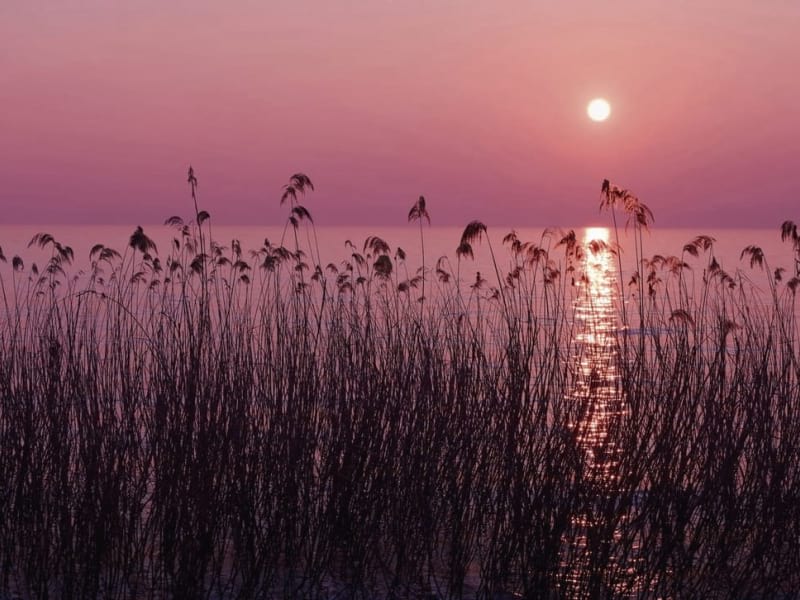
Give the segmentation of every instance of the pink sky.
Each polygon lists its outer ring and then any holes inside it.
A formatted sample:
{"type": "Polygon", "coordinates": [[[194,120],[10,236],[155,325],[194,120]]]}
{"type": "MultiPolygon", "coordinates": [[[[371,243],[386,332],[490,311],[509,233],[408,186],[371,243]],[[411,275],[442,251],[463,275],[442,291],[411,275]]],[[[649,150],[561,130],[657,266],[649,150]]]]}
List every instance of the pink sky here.
{"type": "Polygon", "coordinates": [[[211,1],[4,0],[0,5],[0,205],[5,223],[156,223],[173,214],[190,215],[186,170],[192,162],[199,178],[201,204],[218,223],[278,224],[286,217],[278,203],[281,187],[296,170],[308,173],[318,190],[305,202],[319,224],[402,224],[417,195],[425,194],[434,224],[460,225],[477,218],[489,224],[576,226],[605,221],[596,211],[603,177],[633,190],[655,213],[657,226],[777,226],[785,219],[800,220],[800,3],[795,0],[746,1],[450,0],[259,0],[211,1]],[[584,106],[594,96],[606,96],[614,107],[610,121],[598,124],[587,120],[584,106]]]}

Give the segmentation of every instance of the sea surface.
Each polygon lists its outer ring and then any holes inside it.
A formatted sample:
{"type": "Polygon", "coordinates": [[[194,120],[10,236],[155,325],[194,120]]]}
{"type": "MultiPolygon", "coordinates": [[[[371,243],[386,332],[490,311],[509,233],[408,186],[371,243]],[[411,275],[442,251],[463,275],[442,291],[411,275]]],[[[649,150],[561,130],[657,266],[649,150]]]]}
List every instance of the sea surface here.
{"type": "MultiPolygon", "coordinates": [[[[749,257],[740,258],[744,248],[754,244],[763,250],[770,272],[779,267],[792,271],[794,266],[791,242],[781,242],[780,223],[772,229],[660,229],[655,227],[642,235],[643,257],[657,255],[682,257],[696,272],[708,265],[712,255],[724,270],[733,276],[739,268],[750,273],[749,257]],[[715,241],[710,252],[696,258],[682,253],[683,246],[700,235],[709,236],[715,241]]],[[[432,270],[440,258],[446,257],[455,272],[457,262],[456,251],[463,231],[461,227],[423,226],[422,233],[416,224],[401,226],[319,226],[312,230],[303,224],[298,231],[300,247],[318,249],[323,266],[332,263],[337,266],[350,258],[355,250],[361,251],[367,238],[377,235],[389,245],[393,256],[400,247],[406,255],[406,266],[412,274],[422,265],[422,242],[424,242],[426,268],[432,270]]],[[[137,225],[26,225],[0,225],[0,247],[8,261],[17,254],[27,266],[32,262],[46,263],[51,251],[28,246],[35,233],[48,233],[58,242],[74,250],[74,269],[82,269],[90,266],[89,252],[95,244],[102,244],[124,253],[137,225]]],[[[569,231],[564,228],[549,229],[532,227],[488,226],[488,239],[473,243],[475,260],[462,260],[462,273],[481,271],[490,282],[494,271],[490,255],[493,251],[501,272],[507,271],[512,257],[502,239],[513,230],[522,242],[532,242],[550,251],[550,257],[558,261],[565,255],[557,243],[569,231]]],[[[295,242],[291,229],[280,226],[225,225],[219,226],[211,224],[211,238],[220,245],[230,246],[232,240],[239,240],[245,257],[268,241],[274,245],[283,244],[293,250],[295,242]]],[[[605,236],[613,243],[618,234],[623,272],[633,271],[636,263],[633,231],[621,227],[615,232],[610,226],[605,234],[599,227],[574,227],[578,242],[605,236]]],[[[161,257],[169,253],[172,239],[179,236],[177,229],[161,224],[143,225],[144,233],[155,242],[161,257]]]]}

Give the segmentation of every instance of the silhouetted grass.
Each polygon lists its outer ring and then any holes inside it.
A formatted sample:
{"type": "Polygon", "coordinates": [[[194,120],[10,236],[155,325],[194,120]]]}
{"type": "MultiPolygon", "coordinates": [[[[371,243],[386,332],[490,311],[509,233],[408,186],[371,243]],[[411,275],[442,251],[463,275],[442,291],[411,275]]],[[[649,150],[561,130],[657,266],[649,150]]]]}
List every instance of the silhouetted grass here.
{"type": "MultiPolygon", "coordinates": [[[[588,293],[586,257],[616,249],[600,243],[581,244],[571,231],[529,242],[507,235],[505,260],[490,247],[494,280],[461,281],[461,262],[476,254],[487,227],[470,222],[457,249],[455,268],[445,259],[417,271],[383,240],[371,236],[341,265],[323,265],[308,211],[299,202],[312,186],[306,175],[296,174],[283,191],[288,206],[287,245],[266,243],[249,254],[235,241],[223,248],[211,236],[209,216],[197,207],[196,180],[190,173],[194,218],[189,224],[174,216],[175,242],[159,250],[139,227],[123,253],[97,244],[83,276],[72,276],[73,252],[45,233],[31,241],[51,253],[41,272],[13,257],[1,280],[4,302],[0,333],[0,590],[36,598],[221,598],[301,597],[754,598],[797,594],[800,563],[800,397],[794,278],[769,269],[759,248],[747,247],[745,268],[727,274],[713,256],[713,240],[700,235],[675,256],[644,259],[643,234],[653,215],[628,191],[604,184],[604,206],[620,205],[633,221],[636,263],[632,280],[614,284],[626,297],[625,309],[586,324],[575,315],[599,315],[599,302],[588,293]]],[[[796,228],[788,221],[781,230],[796,262],[799,244],[796,228]]],[[[424,236],[425,202],[421,197],[409,214],[424,236]]]]}

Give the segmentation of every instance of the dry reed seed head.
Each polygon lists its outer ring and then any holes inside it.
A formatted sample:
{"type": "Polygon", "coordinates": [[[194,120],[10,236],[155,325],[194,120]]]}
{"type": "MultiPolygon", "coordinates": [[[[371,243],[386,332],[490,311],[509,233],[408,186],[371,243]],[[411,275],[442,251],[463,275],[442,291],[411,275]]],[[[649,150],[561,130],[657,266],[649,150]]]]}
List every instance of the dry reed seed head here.
{"type": "MultiPolygon", "coordinates": [[[[654,268],[663,268],[668,263],[668,259],[662,255],[656,254],[651,257],[649,264],[654,268]]],[[[669,258],[674,258],[673,256],[669,258]]]]}
{"type": "Polygon", "coordinates": [[[571,254],[577,245],[577,240],[576,236],[575,231],[570,229],[565,233],[562,232],[562,236],[560,240],[556,243],[556,247],[565,246],[566,248],[567,254],[571,254]]]}
{"type": "Polygon", "coordinates": [[[105,246],[102,244],[96,244],[90,249],[89,256],[90,260],[92,260],[104,250],[105,246]]]}
{"type": "Polygon", "coordinates": [[[601,188],[601,194],[600,209],[609,208],[613,209],[616,204],[621,201],[627,193],[627,190],[623,190],[618,186],[610,183],[608,179],[604,179],[601,188]]]}
{"type": "Polygon", "coordinates": [[[382,239],[376,236],[368,236],[365,240],[363,247],[363,250],[366,254],[368,250],[373,254],[389,254],[390,250],[390,246],[382,239]]]}
{"type": "Polygon", "coordinates": [[[790,240],[796,243],[798,239],[798,236],[796,224],[792,220],[787,220],[782,223],[781,228],[781,240],[784,241],[790,240]]]}
{"type": "Polygon", "coordinates": [[[705,251],[713,248],[713,245],[716,241],[716,239],[710,236],[706,235],[700,235],[695,238],[694,242],[697,247],[705,251]]]}
{"type": "Polygon", "coordinates": [[[150,238],[146,236],[141,226],[138,226],[131,236],[129,242],[129,246],[143,254],[149,253],[150,252],[157,253],[157,248],[155,243],[150,238]]]}
{"type": "Polygon", "coordinates": [[[291,176],[290,181],[291,185],[299,191],[304,194],[307,188],[314,191],[314,186],[309,177],[303,173],[297,173],[291,176]]]}
{"type": "Polygon", "coordinates": [[[28,248],[34,245],[36,245],[41,248],[45,248],[49,244],[54,244],[55,242],[53,236],[47,233],[40,232],[34,235],[31,240],[28,244],[28,248]]]}
{"type": "Polygon", "coordinates": [[[427,220],[430,226],[430,218],[428,213],[426,209],[426,202],[424,196],[419,196],[419,198],[415,204],[411,208],[408,215],[408,221],[410,222],[424,218],[427,220]]]}
{"type": "Polygon", "coordinates": [[[530,245],[526,250],[526,255],[528,264],[532,265],[540,262],[541,261],[547,262],[548,258],[548,254],[547,250],[539,246],[535,245],[530,245]]]}
{"type": "Polygon", "coordinates": [[[461,238],[461,244],[470,244],[476,240],[481,241],[482,239],[482,235],[487,232],[487,228],[481,221],[471,221],[466,227],[461,238]]]}
{"type": "Polygon", "coordinates": [[[605,252],[609,250],[609,245],[604,241],[595,239],[590,241],[588,246],[591,254],[594,255],[605,252]]]}
{"type": "Polygon", "coordinates": [[[646,230],[649,230],[649,225],[654,222],[654,217],[652,211],[645,204],[641,203],[637,199],[636,203],[631,212],[634,216],[635,222],[646,230]]]}
{"type": "Polygon", "coordinates": [[[71,247],[62,245],[56,241],[55,246],[59,259],[68,264],[71,264],[74,258],[74,253],[71,247]]]}
{"type": "Polygon", "coordinates": [[[508,244],[512,245],[519,240],[516,231],[512,229],[509,233],[505,235],[502,241],[503,244],[508,244]]]}
{"type": "Polygon", "coordinates": [[[297,173],[292,175],[288,184],[283,187],[284,191],[281,197],[280,204],[283,205],[288,199],[293,206],[297,201],[298,191],[301,195],[305,195],[306,189],[314,190],[313,184],[308,176],[302,173],[297,173]]]}
{"type": "Polygon", "coordinates": [[[280,262],[279,258],[272,254],[270,254],[265,256],[260,266],[263,269],[272,272],[279,266],[280,262]]]}
{"type": "Polygon", "coordinates": [[[304,207],[300,205],[297,205],[292,208],[292,213],[297,216],[298,221],[303,221],[301,220],[307,219],[308,221],[313,223],[313,220],[311,216],[309,211],[304,207]]]}
{"type": "Polygon", "coordinates": [[[753,245],[749,245],[743,249],[740,255],[740,260],[746,256],[750,256],[750,267],[753,268],[756,266],[763,267],[764,265],[764,255],[763,251],[760,247],[753,245]]]}
{"type": "Polygon", "coordinates": [[[383,279],[387,279],[391,276],[393,268],[392,262],[388,255],[385,254],[381,254],[374,263],[373,267],[377,276],[383,279]]]}
{"type": "Polygon", "coordinates": [[[462,241],[459,245],[456,250],[456,254],[458,258],[467,257],[474,260],[474,253],[471,245],[467,242],[462,241]]]}
{"type": "Polygon", "coordinates": [[[610,183],[608,179],[604,179],[601,188],[601,194],[600,209],[608,208],[613,209],[617,204],[621,204],[625,212],[629,214],[629,218],[626,222],[626,229],[631,222],[636,225],[648,230],[650,224],[654,222],[654,215],[648,206],[641,202],[637,196],[628,190],[610,183]]]}
{"type": "Polygon", "coordinates": [[[292,204],[296,202],[297,194],[294,186],[290,185],[284,186],[284,191],[281,197],[280,204],[283,205],[288,199],[292,204]]]}

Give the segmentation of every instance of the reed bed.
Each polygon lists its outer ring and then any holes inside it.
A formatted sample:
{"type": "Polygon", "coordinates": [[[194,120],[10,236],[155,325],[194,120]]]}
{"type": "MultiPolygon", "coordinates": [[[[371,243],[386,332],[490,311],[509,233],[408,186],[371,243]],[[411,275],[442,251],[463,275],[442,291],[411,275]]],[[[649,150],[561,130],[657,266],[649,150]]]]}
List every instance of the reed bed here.
{"type": "MultiPolygon", "coordinates": [[[[727,274],[713,256],[713,239],[698,236],[672,257],[644,257],[649,210],[627,191],[604,183],[602,206],[630,220],[635,262],[631,280],[612,274],[613,314],[588,323],[575,317],[601,311],[587,284],[587,258],[605,252],[616,262],[616,243],[579,243],[573,232],[551,233],[531,243],[509,233],[502,249],[490,246],[483,223],[469,223],[454,258],[408,266],[403,252],[374,236],[355,246],[345,263],[324,265],[303,198],[314,186],[300,173],[286,185],[282,199],[289,213],[285,239],[246,253],[235,240],[225,248],[214,241],[208,214],[198,209],[195,174],[189,173],[195,213],[190,221],[171,218],[176,240],[160,253],[140,227],[122,252],[97,244],[83,273],[75,270],[73,252],[45,233],[31,240],[50,254],[40,271],[13,256],[2,272],[3,305],[0,334],[0,595],[40,598],[623,598],[795,598],[800,588],[800,398],[795,294],[800,238],[791,222],[782,231],[795,272],[772,271],[758,248],[746,247],[741,267],[727,274]],[[478,251],[490,255],[494,274],[463,281],[467,263],[478,251]]],[[[421,197],[409,214],[424,241],[427,207],[421,197]]]]}

